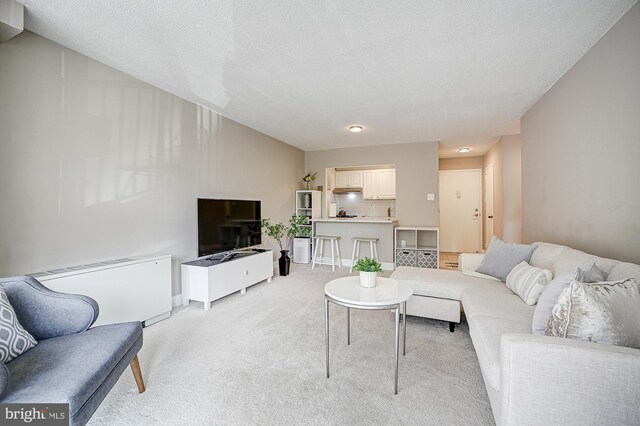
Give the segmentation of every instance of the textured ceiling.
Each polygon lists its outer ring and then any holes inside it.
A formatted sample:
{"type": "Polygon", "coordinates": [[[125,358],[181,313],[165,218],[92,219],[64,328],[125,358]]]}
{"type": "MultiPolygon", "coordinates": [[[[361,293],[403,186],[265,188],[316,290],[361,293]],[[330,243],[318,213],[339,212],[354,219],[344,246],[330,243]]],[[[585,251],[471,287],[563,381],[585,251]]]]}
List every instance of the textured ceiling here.
{"type": "Polygon", "coordinates": [[[152,1],[22,0],[27,9],[27,29],[131,75],[304,150],[423,141],[441,141],[443,153],[460,145],[477,146],[476,156],[500,135],[519,133],[519,119],[633,4],[636,0],[454,1],[325,0],[217,1],[204,0],[152,1]],[[364,132],[351,134],[345,128],[354,123],[364,125],[364,132]]]}

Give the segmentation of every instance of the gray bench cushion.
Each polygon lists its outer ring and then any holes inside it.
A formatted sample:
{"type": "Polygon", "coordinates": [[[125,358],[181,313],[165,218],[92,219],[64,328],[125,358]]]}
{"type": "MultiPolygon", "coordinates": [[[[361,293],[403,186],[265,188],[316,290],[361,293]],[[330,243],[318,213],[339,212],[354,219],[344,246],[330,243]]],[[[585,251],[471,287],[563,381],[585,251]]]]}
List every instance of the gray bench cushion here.
{"type": "Polygon", "coordinates": [[[139,322],[123,323],[96,327],[83,332],[39,341],[38,345],[14,360],[6,364],[10,375],[6,396],[0,400],[5,403],[32,402],[69,403],[71,424],[83,424],[91,415],[138,351],[142,345],[142,328],[139,322]],[[99,396],[96,405],[92,406],[91,399],[99,396]],[[73,421],[76,416],[81,416],[83,421],[73,421]],[[89,405],[88,412],[83,412],[85,405],[89,405]]]}
{"type": "Polygon", "coordinates": [[[502,282],[464,275],[461,271],[410,267],[403,266],[397,268],[389,277],[410,284],[416,295],[457,300],[461,300],[462,292],[467,289],[474,288],[479,288],[502,293],[514,294],[502,282]]]}

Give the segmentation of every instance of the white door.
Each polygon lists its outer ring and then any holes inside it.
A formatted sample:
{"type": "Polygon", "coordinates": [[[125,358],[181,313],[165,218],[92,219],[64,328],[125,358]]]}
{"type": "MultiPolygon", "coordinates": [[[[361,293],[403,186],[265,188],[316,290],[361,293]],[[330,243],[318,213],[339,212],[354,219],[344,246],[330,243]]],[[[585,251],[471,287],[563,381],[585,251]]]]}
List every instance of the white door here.
{"type": "Polygon", "coordinates": [[[375,181],[375,171],[364,171],[363,173],[364,179],[363,186],[362,199],[374,199],[376,194],[375,181]]]}
{"type": "Polygon", "coordinates": [[[481,240],[482,230],[481,213],[482,199],[482,173],[480,169],[465,170],[439,171],[440,221],[440,252],[464,252],[471,253],[480,252],[482,244],[481,240]]]}
{"type": "Polygon", "coordinates": [[[486,236],[484,244],[484,248],[487,249],[492,237],[494,233],[494,171],[493,164],[491,164],[485,168],[485,224],[486,236]]]}
{"type": "Polygon", "coordinates": [[[376,174],[376,194],[377,198],[382,199],[396,199],[396,173],[395,169],[391,169],[387,170],[378,170],[376,174]]]}

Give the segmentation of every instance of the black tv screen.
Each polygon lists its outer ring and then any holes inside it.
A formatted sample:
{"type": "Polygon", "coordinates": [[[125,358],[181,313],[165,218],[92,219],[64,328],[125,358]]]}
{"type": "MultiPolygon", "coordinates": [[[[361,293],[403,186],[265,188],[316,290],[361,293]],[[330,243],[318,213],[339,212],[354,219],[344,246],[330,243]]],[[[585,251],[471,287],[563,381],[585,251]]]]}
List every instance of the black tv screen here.
{"type": "Polygon", "coordinates": [[[198,257],[254,246],[261,244],[261,201],[236,200],[198,199],[198,257]]]}

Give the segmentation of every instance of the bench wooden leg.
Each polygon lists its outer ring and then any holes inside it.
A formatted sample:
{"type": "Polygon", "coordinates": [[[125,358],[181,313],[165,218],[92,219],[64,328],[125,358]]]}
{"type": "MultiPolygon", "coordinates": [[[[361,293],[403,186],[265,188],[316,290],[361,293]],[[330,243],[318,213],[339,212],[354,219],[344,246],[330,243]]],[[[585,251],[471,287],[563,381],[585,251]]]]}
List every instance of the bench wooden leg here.
{"type": "Polygon", "coordinates": [[[139,392],[139,393],[143,393],[145,391],[145,387],[140,367],[139,362],[137,354],[133,359],[130,364],[139,392]]]}

